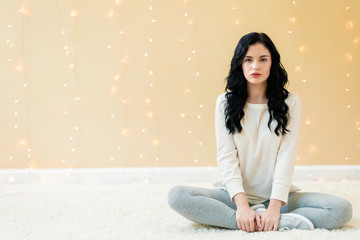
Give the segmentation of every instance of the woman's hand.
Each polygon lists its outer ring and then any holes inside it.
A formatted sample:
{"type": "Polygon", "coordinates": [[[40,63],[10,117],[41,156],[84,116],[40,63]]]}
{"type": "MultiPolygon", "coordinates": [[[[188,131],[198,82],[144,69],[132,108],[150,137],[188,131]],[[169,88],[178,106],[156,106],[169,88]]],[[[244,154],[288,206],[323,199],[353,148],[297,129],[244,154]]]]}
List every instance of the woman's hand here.
{"type": "Polygon", "coordinates": [[[262,230],[259,231],[277,231],[279,226],[280,214],[280,210],[282,203],[281,201],[273,199],[271,199],[270,202],[269,207],[264,211],[260,213],[261,222],[262,230]]]}
{"type": "Polygon", "coordinates": [[[237,208],[236,213],[236,221],[238,229],[249,232],[253,232],[256,230],[255,226],[258,225],[258,228],[261,228],[260,221],[260,217],[255,211],[250,208],[248,202],[244,193],[237,193],[233,198],[234,203],[235,203],[237,208]]]}
{"type": "Polygon", "coordinates": [[[249,232],[253,232],[256,230],[260,230],[261,226],[260,225],[260,216],[253,210],[248,206],[243,206],[245,207],[238,207],[236,213],[236,222],[239,229],[245,231],[249,232]],[[256,225],[258,225],[258,228],[256,228],[256,225]]]}

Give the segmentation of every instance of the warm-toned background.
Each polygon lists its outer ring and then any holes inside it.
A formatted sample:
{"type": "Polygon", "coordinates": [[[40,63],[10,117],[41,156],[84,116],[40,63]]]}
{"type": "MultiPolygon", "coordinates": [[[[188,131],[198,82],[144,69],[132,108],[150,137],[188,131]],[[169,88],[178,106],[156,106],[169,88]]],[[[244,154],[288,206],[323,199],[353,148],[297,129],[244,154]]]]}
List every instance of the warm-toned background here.
{"type": "Polygon", "coordinates": [[[302,99],[302,120],[297,165],[360,165],[360,0],[314,0],[259,0],[255,1],[233,0],[120,0],[29,0],[19,1],[9,0],[0,2],[0,168],[69,168],[124,167],[211,166],[216,166],[216,150],[214,124],[214,108],[216,97],[224,91],[224,82],[235,47],[240,37],[248,32],[257,31],[265,32],[272,38],[281,54],[283,63],[288,72],[290,81],[289,90],[297,93],[302,99]]]}

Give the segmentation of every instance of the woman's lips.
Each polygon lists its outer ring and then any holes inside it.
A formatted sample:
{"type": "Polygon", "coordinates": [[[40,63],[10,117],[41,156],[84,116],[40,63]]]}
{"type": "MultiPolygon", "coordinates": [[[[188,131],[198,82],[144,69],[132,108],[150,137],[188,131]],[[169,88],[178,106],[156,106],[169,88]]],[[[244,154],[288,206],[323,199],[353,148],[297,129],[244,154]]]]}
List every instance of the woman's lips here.
{"type": "Polygon", "coordinates": [[[259,73],[254,73],[250,75],[253,77],[258,77],[262,75],[259,73]]]}

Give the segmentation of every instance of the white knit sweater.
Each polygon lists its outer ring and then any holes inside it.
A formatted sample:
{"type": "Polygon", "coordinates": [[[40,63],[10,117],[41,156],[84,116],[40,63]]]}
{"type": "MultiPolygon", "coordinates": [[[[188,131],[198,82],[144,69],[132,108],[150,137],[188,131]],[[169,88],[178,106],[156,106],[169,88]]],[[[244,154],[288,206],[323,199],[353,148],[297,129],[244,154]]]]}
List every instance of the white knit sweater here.
{"type": "Polygon", "coordinates": [[[215,186],[225,188],[228,192],[231,200],[236,193],[244,192],[250,204],[255,204],[260,203],[270,199],[275,199],[283,201],[286,205],[289,192],[293,192],[301,189],[291,184],[296,156],[297,147],[301,114],[301,104],[299,96],[293,93],[285,100],[289,107],[290,119],[287,127],[290,131],[285,136],[281,135],[277,136],[274,131],[278,121],[274,119],[271,124],[271,132],[268,127],[269,114],[267,104],[254,104],[246,103],[244,109],[245,115],[241,121],[242,128],[242,133],[230,134],[226,128],[224,111],[226,102],[225,93],[217,97],[215,113],[215,123],[217,147],[217,159],[220,176],[220,181],[214,184],[215,186]]]}

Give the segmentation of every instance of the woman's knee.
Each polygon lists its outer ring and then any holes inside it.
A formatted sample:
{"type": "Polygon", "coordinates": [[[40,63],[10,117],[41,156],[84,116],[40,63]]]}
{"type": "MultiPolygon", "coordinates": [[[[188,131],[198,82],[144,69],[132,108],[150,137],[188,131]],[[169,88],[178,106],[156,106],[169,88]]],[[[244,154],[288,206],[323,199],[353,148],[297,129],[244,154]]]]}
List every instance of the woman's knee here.
{"type": "Polygon", "coordinates": [[[351,204],[348,200],[344,199],[341,199],[343,200],[339,202],[338,206],[338,210],[340,218],[341,219],[343,223],[342,225],[343,225],[350,221],[352,217],[353,209],[351,204]]]}
{"type": "Polygon", "coordinates": [[[171,208],[175,210],[178,210],[184,202],[184,197],[186,197],[188,193],[188,188],[185,186],[179,185],[171,188],[168,194],[168,203],[171,208]]]}
{"type": "Polygon", "coordinates": [[[332,221],[328,221],[329,225],[324,228],[331,229],[337,229],[342,227],[348,222],[351,220],[353,211],[351,203],[347,200],[339,197],[331,210],[332,214],[333,212],[332,221]]]}

